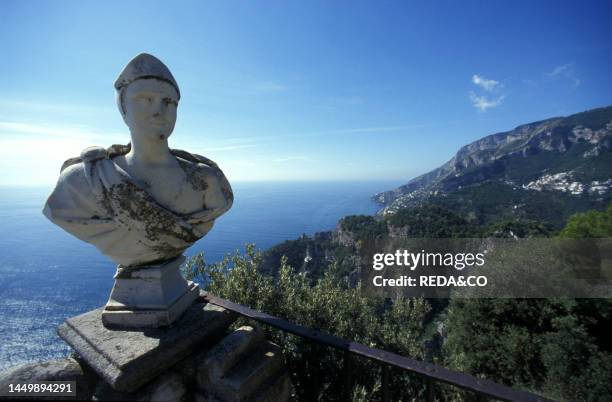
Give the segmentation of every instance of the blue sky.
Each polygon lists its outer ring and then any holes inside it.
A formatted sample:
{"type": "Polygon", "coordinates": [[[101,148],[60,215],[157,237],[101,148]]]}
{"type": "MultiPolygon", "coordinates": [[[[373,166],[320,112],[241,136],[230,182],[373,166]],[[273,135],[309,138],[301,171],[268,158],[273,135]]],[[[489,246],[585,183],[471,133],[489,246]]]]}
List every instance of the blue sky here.
{"type": "Polygon", "coordinates": [[[83,147],[129,142],[129,134],[115,106],[113,82],[125,64],[139,52],[150,52],[168,64],[183,92],[171,146],[202,154],[218,162],[231,180],[408,180],[449,160],[459,147],[490,133],[511,129],[520,124],[612,104],[612,2],[524,2],[290,1],[139,2],[5,1],[0,2],[0,164],[0,184],[51,185],[56,181],[61,161],[77,155],[83,147]]]}

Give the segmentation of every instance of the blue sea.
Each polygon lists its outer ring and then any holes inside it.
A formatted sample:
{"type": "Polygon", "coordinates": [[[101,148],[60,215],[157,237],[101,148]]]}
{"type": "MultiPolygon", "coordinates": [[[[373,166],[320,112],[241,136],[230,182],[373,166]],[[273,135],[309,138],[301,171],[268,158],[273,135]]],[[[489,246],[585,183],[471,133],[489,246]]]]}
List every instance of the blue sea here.
{"type": "MultiPolygon", "coordinates": [[[[56,327],[66,319],[104,305],[112,288],[115,265],[92,246],[78,240],[46,220],[41,211],[51,188],[13,187],[0,187],[0,370],[23,363],[65,357],[70,349],[56,334],[56,327]]],[[[243,249],[246,243],[254,243],[263,250],[284,240],[295,239],[304,233],[310,235],[320,231],[333,229],[341,217],[352,214],[374,214],[379,207],[370,199],[374,193],[394,188],[400,183],[390,182],[347,182],[293,183],[281,182],[247,183],[233,183],[235,199],[232,209],[217,221],[212,231],[185,252],[189,257],[203,251],[208,262],[219,261],[224,255],[243,249]]]]}

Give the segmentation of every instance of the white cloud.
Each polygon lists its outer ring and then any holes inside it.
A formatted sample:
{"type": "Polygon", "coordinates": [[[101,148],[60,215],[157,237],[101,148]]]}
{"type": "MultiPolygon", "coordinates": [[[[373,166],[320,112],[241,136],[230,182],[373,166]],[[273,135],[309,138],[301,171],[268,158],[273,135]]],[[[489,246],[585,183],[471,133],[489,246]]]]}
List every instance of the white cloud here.
{"type": "Polygon", "coordinates": [[[472,77],[472,83],[480,88],[480,94],[473,91],[469,91],[469,97],[473,106],[481,112],[484,112],[488,109],[496,107],[500,105],[505,96],[501,91],[504,86],[499,81],[492,79],[488,79],[475,73],[472,77]]]}
{"type": "Polygon", "coordinates": [[[569,63],[567,64],[561,65],[556,67],[549,73],[548,74],[549,76],[554,77],[559,75],[564,74],[571,69],[571,63],[569,63]]]}
{"type": "Polygon", "coordinates": [[[472,77],[472,81],[475,85],[479,86],[485,90],[485,91],[492,92],[501,87],[501,84],[497,81],[492,79],[488,79],[483,77],[476,74],[475,73],[472,77]]]}
{"type": "Polygon", "coordinates": [[[574,63],[569,63],[557,66],[550,72],[546,74],[553,79],[562,79],[566,80],[570,82],[572,88],[576,88],[581,84],[581,80],[577,76],[574,70],[574,63]]]}
{"type": "Polygon", "coordinates": [[[78,156],[82,150],[89,146],[96,145],[106,146],[111,143],[126,143],[129,139],[129,135],[125,134],[98,132],[86,127],[72,126],[63,126],[6,121],[0,121],[0,171],[6,172],[0,179],[0,184],[11,185],[17,185],[50,184],[57,180],[59,169],[64,161],[69,158],[78,156]]]}
{"type": "Polygon", "coordinates": [[[494,99],[490,99],[483,95],[479,96],[473,92],[470,92],[470,99],[474,107],[476,107],[479,111],[483,112],[490,108],[496,107],[500,105],[505,96],[501,95],[494,99]]]}

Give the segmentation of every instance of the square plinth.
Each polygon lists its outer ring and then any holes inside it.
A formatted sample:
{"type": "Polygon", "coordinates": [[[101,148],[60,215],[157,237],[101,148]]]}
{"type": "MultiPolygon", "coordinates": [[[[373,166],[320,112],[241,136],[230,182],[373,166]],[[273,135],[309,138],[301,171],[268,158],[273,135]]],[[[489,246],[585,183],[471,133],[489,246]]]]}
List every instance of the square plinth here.
{"type": "Polygon", "coordinates": [[[186,284],[186,291],[170,304],[166,306],[161,306],[155,309],[146,309],[121,305],[111,299],[105,307],[102,313],[103,324],[109,327],[124,328],[155,328],[172,325],[183,313],[199,296],[199,285],[189,282],[183,280],[186,284]]]}
{"type": "Polygon", "coordinates": [[[155,328],[171,325],[199,297],[199,289],[198,285],[183,278],[180,271],[180,266],[185,260],[184,255],[160,264],[128,268],[119,266],[115,278],[115,282],[108,301],[102,314],[104,325],[125,328],[155,328]]]}
{"type": "Polygon", "coordinates": [[[198,303],[191,306],[172,327],[134,330],[105,328],[102,321],[102,308],[68,319],[58,327],[58,334],[115,390],[132,392],[201,347],[216,342],[235,319],[234,314],[220,307],[205,303],[198,303]]]}

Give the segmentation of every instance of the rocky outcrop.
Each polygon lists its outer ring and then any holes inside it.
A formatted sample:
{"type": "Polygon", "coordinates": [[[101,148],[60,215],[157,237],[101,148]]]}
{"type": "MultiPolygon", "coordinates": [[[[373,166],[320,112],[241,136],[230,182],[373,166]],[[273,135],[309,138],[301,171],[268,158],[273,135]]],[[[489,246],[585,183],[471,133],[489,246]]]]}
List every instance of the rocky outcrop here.
{"type": "Polygon", "coordinates": [[[331,239],[335,243],[341,245],[345,247],[351,247],[351,248],[356,246],[356,237],[354,233],[348,230],[343,229],[341,220],[337,225],[335,230],[332,233],[331,239]]]}

